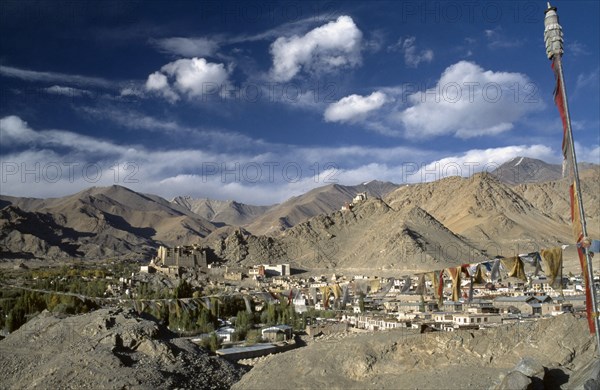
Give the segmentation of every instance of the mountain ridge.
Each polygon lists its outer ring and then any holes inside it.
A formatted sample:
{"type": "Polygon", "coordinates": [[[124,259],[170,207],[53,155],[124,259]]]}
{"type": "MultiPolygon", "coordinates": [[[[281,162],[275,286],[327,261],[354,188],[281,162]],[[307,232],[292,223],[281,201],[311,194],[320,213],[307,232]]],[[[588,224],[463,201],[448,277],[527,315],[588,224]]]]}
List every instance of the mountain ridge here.
{"type": "MultiPolygon", "coordinates": [[[[199,243],[211,247],[219,259],[225,263],[245,265],[275,261],[297,262],[302,267],[358,267],[362,263],[391,268],[399,265],[398,258],[421,247],[420,257],[433,261],[434,248],[456,244],[467,251],[503,256],[529,252],[544,247],[572,243],[568,183],[565,179],[509,185],[493,173],[477,173],[469,178],[449,177],[434,182],[405,185],[374,181],[352,186],[333,184],[319,187],[274,206],[253,206],[231,201],[200,200],[199,207],[204,207],[204,216],[194,212],[191,197],[178,197],[170,201],[155,195],[138,193],[122,186],[92,187],[64,197],[43,199],[0,196],[0,258],[97,258],[130,255],[148,257],[153,256],[158,245],[172,246],[199,243]],[[368,192],[367,202],[358,202],[351,211],[341,211],[341,207],[360,192],[368,192]],[[244,224],[226,224],[236,218],[244,224]],[[403,243],[403,250],[394,245],[394,240],[403,243]],[[326,243],[331,243],[336,253],[332,254],[326,243]],[[438,238],[445,237],[446,245],[438,238]]],[[[600,236],[600,166],[581,171],[581,183],[590,236],[600,236]]],[[[519,166],[528,160],[523,159],[510,162],[509,166],[519,166]]]]}

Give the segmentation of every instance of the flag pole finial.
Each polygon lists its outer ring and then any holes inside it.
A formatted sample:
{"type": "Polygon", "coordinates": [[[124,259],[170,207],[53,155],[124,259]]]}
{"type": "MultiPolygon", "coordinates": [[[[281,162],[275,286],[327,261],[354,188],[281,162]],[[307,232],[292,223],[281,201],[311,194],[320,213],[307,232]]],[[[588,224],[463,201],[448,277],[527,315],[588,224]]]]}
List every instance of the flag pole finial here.
{"type": "Polygon", "coordinates": [[[552,59],[556,56],[561,56],[563,53],[563,36],[562,27],[560,26],[556,7],[552,7],[548,1],[548,7],[545,11],[544,26],[545,24],[544,35],[544,39],[546,48],[547,58],[552,59]]]}

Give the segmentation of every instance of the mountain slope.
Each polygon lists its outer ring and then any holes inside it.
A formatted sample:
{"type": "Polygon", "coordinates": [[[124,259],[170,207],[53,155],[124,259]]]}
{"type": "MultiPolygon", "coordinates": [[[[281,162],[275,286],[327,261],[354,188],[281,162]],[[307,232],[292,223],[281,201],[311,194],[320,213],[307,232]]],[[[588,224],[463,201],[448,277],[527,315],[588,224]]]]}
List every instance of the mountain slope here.
{"type": "MultiPolygon", "coordinates": [[[[497,168],[490,173],[495,176],[501,181],[507,184],[512,185],[530,183],[538,183],[559,180],[563,178],[563,168],[562,164],[550,164],[538,159],[523,157],[515,157],[497,168]]],[[[593,164],[584,162],[578,164],[578,168],[581,173],[588,170],[594,170],[598,168],[598,164],[593,164]]]]}
{"type": "Polygon", "coordinates": [[[542,182],[561,179],[562,175],[562,166],[557,164],[549,164],[541,160],[524,157],[516,157],[500,166],[491,173],[501,181],[510,185],[534,182],[542,182]]]}
{"type": "Polygon", "coordinates": [[[400,188],[386,197],[386,201],[394,208],[401,209],[417,205],[425,210],[451,230],[469,240],[474,246],[486,251],[491,256],[508,256],[535,251],[541,248],[570,242],[570,228],[561,221],[557,221],[545,211],[535,206],[520,194],[490,174],[484,173],[474,175],[470,178],[451,177],[436,182],[411,185],[400,188]]]}
{"type": "Polygon", "coordinates": [[[267,262],[290,262],[294,266],[302,268],[352,269],[359,270],[385,269],[390,270],[416,270],[437,269],[441,266],[459,264],[467,259],[484,258],[483,254],[446,228],[425,211],[417,207],[398,211],[391,208],[382,200],[374,198],[360,203],[351,211],[340,211],[316,216],[289,229],[277,237],[256,236],[240,230],[226,237],[216,237],[206,243],[214,249],[216,255],[229,262],[245,266],[267,262]]]}
{"type": "Polygon", "coordinates": [[[350,186],[332,184],[316,188],[302,195],[291,198],[284,202],[271,208],[262,216],[258,218],[253,222],[245,226],[247,230],[255,234],[271,234],[275,235],[310,218],[320,214],[327,213],[340,209],[346,202],[350,202],[358,193],[366,192],[369,197],[382,197],[399,187],[395,183],[376,181],[350,186]]]}
{"type": "Polygon", "coordinates": [[[97,257],[112,256],[128,253],[149,253],[160,243],[171,245],[179,245],[197,241],[199,237],[209,234],[215,227],[212,223],[179,206],[172,204],[159,196],[141,194],[120,186],[111,187],[93,187],[67,197],[50,199],[38,199],[2,197],[2,201],[11,204],[4,208],[0,218],[1,233],[0,242],[8,253],[22,253],[22,242],[28,241],[29,256],[44,257],[48,254],[46,248],[58,246],[62,250],[49,257],[61,257],[65,252],[74,256],[97,257]],[[44,224],[48,229],[39,229],[38,224],[44,224]],[[19,233],[26,236],[17,237],[19,233]]]}
{"type": "Polygon", "coordinates": [[[212,222],[216,224],[222,224],[238,226],[242,226],[251,222],[255,219],[261,216],[271,208],[271,206],[259,206],[249,205],[232,201],[226,201],[214,200],[205,198],[196,199],[187,196],[183,197],[177,197],[172,200],[172,203],[179,205],[212,222]]]}
{"type": "MultiPolygon", "coordinates": [[[[566,178],[560,180],[541,183],[528,183],[515,186],[513,190],[528,201],[536,208],[545,212],[554,220],[559,221],[570,227],[571,224],[570,215],[569,182],[566,178]]],[[[583,197],[583,203],[587,221],[588,233],[592,238],[600,238],[600,167],[597,166],[580,171],[580,178],[581,190],[583,197]]]]}

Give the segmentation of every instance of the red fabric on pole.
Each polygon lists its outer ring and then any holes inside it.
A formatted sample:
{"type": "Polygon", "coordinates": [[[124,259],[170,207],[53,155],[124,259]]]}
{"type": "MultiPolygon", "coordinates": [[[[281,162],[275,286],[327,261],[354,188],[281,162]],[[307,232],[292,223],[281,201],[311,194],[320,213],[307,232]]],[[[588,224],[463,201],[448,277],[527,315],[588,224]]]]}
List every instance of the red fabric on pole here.
{"type": "MultiPolygon", "coordinates": [[[[557,67],[555,63],[558,59],[556,56],[552,62],[551,66],[554,72],[556,80],[556,84],[554,92],[554,100],[559,112],[562,122],[563,126],[563,130],[562,149],[564,159],[568,161],[570,160],[568,150],[569,152],[569,141],[567,135],[567,120],[565,111],[561,85],[561,81],[557,67]]],[[[567,170],[570,174],[571,169],[567,170]]]]}
{"type": "Polygon", "coordinates": [[[583,272],[585,283],[586,310],[588,325],[591,333],[595,333],[595,320],[593,316],[592,300],[592,296],[590,287],[588,281],[587,269],[586,264],[587,259],[584,253],[582,248],[578,246],[577,250],[580,262],[583,272]]]}
{"type": "MultiPolygon", "coordinates": [[[[554,92],[554,100],[559,112],[563,126],[562,150],[565,163],[565,167],[562,173],[567,173],[570,180],[572,181],[569,187],[569,192],[571,211],[571,218],[575,242],[579,244],[583,237],[582,217],[579,213],[579,207],[577,198],[575,192],[574,162],[572,158],[572,147],[568,133],[568,126],[562,91],[562,82],[559,71],[557,61],[560,61],[560,56],[555,56],[551,65],[555,75],[556,81],[556,86],[554,92]]],[[[587,258],[581,249],[578,244],[578,254],[585,282],[586,310],[590,332],[595,333],[595,319],[593,318],[592,297],[590,285],[587,270],[587,258]]]]}
{"type": "Polygon", "coordinates": [[[438,296],[440,297],[440,301],[441,300],[443,296],[444,282],[444,272],[442,271],[439,272],[438,289],[438,296]]]}

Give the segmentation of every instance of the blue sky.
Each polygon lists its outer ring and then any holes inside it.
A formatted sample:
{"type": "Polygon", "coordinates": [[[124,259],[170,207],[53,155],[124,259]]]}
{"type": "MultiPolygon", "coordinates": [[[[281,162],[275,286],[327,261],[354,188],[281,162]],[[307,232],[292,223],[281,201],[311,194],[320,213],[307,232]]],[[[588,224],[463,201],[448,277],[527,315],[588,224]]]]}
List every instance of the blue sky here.
{"type": "MultiPolygon", "coordinates": [[[[399,183],[425,181],[491,169],[517,156],[528,156],[555,163],[561,162],[561,123],[552,99],[554,79],[543,43],[545,1],[410,1],[194,2],[130,1],[48,2],[4,1],[0,5],[0,78],[1,194],[38,197],[63,196],[91,186],[120,185],[170,198],[179,195],[235,200],[252,204],[273,204],[327,183],[356,184],[375,179],[399,183]]],[[[599,30],[600,7],[597,1],[556,1],[565,36],[564,68],[579,161],[600,163],[599,30]]]]}

